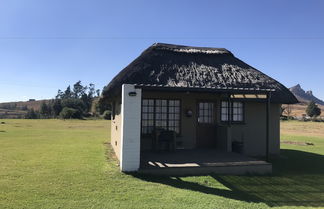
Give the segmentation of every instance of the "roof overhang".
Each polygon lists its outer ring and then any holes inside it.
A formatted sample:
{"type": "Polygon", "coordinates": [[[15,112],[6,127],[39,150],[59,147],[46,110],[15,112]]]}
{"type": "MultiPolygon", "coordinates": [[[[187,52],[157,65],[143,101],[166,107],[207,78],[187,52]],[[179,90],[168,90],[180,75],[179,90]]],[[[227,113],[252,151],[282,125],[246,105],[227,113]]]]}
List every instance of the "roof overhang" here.
{"type": "Polygon", "coordinates": [[[173,92],[171,91],[184,92],[212,92],[227,93],[241,95],[257,95],[255,94],[262,95],[266,95],[271,92],[275,92],[275,89],[251,88],[228,87],[203,87],[205,88],[197,87],[172,87],[160,85],[140,84],[134,84],[136,88],[140,88],[145,90],[164,91],[168,91],[173,92]]]}

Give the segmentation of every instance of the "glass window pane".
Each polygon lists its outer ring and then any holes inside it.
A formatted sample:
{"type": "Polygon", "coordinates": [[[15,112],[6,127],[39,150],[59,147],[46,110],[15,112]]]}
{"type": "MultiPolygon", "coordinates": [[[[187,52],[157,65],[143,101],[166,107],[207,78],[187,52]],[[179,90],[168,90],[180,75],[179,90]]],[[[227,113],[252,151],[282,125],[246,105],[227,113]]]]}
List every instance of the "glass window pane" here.
{"type": "Polygon", "coordinates": [[[214,104],[209,102],[201,102],[203,103],[199,103],[198,108],[199,106],[198,117],[198,122],[201,123],[213,123],[214,113],[214,109],[213,111],[214,104]]]}

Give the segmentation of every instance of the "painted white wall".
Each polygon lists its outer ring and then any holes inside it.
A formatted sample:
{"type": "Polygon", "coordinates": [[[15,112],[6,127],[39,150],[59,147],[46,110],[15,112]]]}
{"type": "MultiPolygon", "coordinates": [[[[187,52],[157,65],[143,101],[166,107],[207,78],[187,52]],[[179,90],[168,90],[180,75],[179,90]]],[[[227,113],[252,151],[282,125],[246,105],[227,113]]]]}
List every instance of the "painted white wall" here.
{"type": "Polygon", "coordinates": [[[141,121],[141,105],[142,89],[135,89],[135,86],[130,84],[122,84],[122,93],[121,116],[121,139],[120,162],[120,167],[121,171],[125,172],[136,171],[139,169],[140,163],[140,143],[141,121]],[[136,92],[136,96],[129,96],[129,92],[136,92]]]}

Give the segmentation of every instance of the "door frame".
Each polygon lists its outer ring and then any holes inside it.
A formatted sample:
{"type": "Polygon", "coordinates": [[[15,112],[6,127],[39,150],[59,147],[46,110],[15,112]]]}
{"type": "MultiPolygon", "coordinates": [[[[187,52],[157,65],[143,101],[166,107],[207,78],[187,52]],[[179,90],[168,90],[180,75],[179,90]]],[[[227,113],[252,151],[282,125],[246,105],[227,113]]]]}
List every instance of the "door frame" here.
{"type": "Polygon", "coordinates": [[[195,116],[196,130],[196,148],[201,148],[201,146],[199,143],[199,138],[200,138],[198,129],[201,128],[198,126],[205,126],[207,129],[208,127],[214,129],[215,131],[214,135],[215,141],[211,146],[216,147],[217,143],[216,141],[217,139],[216,127],[217,125],[217,107],[218,101],[214,99],[197,99],[196,102],[196,112],[195,116]],[[198,119],[199,117],[199,104],[201,103],[213,103],[213,122],[211,123],[199,123],[198,119]]]}

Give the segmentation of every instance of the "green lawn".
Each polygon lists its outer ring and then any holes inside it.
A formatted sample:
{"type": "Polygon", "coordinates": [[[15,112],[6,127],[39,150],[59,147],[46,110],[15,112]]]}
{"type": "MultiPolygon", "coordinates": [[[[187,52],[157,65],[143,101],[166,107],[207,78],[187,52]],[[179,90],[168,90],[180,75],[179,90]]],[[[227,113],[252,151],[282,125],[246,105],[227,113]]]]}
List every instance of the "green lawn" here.
{"type": "Polygon", "coordinates": [[[317,123],[286,122],[282,123],[282,139],[286,141],[299,142],[309,142],[315,144],[310,146],[299,144],[282,144],[282,155],[280,159],[273,160],[274,166],[274,174],[270,176],[224,176],[214,175],[176,178],[129,175],[120,173],[115,161],[107,144],[109,140],[109,122],[101,120],[97,121],[61,120],[0,120],[6,123],[0,125],[0,208],[165,208],[266,208],[271,207],[294,208],[298,206],[311,207],[324,207],[324,127],[317,123]],[[322,131],[318,131],[318,125],[322,127],[322,131]]]}

